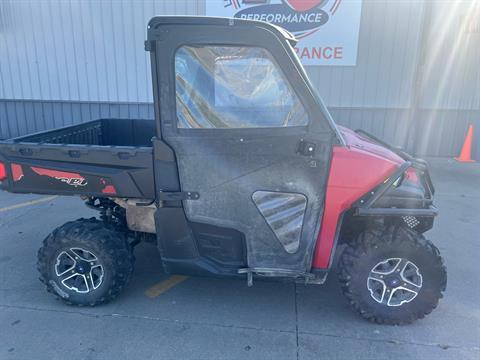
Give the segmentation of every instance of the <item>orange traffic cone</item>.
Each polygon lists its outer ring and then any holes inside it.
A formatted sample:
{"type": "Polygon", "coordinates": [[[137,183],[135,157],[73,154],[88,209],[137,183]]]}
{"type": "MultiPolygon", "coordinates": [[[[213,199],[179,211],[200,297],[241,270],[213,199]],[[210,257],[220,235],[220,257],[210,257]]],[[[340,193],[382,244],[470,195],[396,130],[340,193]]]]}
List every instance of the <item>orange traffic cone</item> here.
{"type": "Polygon", "coordinates": [[[456,160],[460,162],[476,162],[471,157],[472,144],[473,136],[473,125],[469,125],[468,131],[460,154],[459,157],[455,157],[455,161],[456,160]]]}

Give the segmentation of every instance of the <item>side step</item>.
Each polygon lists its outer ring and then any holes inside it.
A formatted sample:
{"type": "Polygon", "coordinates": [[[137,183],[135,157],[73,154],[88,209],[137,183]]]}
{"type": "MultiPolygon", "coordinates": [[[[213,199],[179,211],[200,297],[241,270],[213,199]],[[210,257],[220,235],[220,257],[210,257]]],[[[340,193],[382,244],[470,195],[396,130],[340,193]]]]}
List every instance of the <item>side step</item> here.
{"type": "Polygon", "coordinates": [[[298,283],[313,284],[323,284],[326,280],[327,276],[327,272],[317,274],[313,273],[309,273],[286,269],[270,268],[242,268],[238,270],[238,274],[247,274],[247,283],[248,287],[253,286],[253,275],[263,276],[268,277],[280,277],[295,278],[298,283]]]}

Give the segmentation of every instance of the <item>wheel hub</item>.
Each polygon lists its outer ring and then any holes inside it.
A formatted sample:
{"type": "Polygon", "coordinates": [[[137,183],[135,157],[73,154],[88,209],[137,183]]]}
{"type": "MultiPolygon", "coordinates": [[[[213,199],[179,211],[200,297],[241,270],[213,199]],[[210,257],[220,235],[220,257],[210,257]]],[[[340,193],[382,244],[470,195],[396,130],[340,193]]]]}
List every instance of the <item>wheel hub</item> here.
{"type": "Polygon", "coordinates": [[[91,267],[88,263],[88,262],[83,261],[79,261],[76,266],[75,268],[78,273],[81,274],[85,274],[89,272],[91,268],[91,267]]]}
{"type": "Polygon", "coordinates": [[[80,293],[88,293],[96,289],[102,284],[104,276],[104,270],[103,266],[95,254],[82,248],[70,248],[60,252],[56,259],[55,268],[55,272],[61,284],[70,290],[80,293]]]}
{"type": "Polygon", "coordinates": [[[404,258],[389,258],[376,264],[371,270],[367,279],[367,288],[370,292],[371,297],[377,302],[387,306],[400,306],[411,301],[417,296],[423,285],[423,278],[417,266],[412,262],[404,258]]]}
{"type": "Polygon", "coordinates": [[[389,279],[386,281],[387,286],[394,287],[398,286],[400,283],[400,279],[396,278],[398,277],[394,277],[389,279]]]}

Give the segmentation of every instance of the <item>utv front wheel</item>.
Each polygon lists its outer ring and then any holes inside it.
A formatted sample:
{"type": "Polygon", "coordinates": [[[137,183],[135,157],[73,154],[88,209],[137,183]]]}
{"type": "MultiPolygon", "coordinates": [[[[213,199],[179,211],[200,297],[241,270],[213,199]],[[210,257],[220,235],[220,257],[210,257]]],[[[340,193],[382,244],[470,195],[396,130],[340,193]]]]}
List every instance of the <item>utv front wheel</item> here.
{"type": "Polygon", "coordinates": [[[446,269],[437,248],[420,234],[405,228],[393,226],[387,229],[377,230],[367,230],[359,235],[355,242],[347,246],[342,255],[339,264],[339,278],[344,293],[353,308],[362,316],[371,321],[382,324],[400,324],[409,323],[430,313],[437,305],[446,287],[446,269]]]}
{"type": "Polygon", "coordinates": [[[81,219],[76,221],[69,222],[53,231],[44,241],[42,248],[38,251],[38,269],[40,273],[40,279],[46,286],[48,291],[53,293],[69,304],[94,306],[98,304],[106,303],[115,298],[127,284],[133,271],[134,258],[129,244],[124,233],[108,227],[102,222],[95,219],[81,219]]]}

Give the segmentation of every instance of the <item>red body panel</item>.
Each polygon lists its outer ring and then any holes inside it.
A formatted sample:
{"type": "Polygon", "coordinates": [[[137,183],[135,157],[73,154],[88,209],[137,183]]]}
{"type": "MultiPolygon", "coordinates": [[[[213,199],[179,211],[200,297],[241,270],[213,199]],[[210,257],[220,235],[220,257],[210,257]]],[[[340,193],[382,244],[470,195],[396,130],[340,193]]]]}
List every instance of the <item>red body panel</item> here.
{"type": "Polygon", "coordinates": [[[359,136],[351,130],[340,128],[348,146],[334,147],[327,187],[323,218],[321,228],[317,240],[312,267],[318,269],[327,269],[330,263],[338,222],[342,213],[351,207],[351,205],[363,195],[387,179],[398,167],[404,161],[399,156],[387,149],[359,136]]]}

